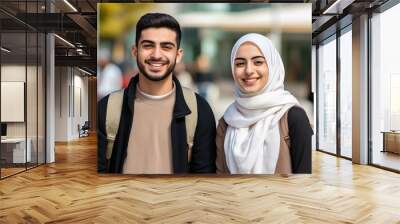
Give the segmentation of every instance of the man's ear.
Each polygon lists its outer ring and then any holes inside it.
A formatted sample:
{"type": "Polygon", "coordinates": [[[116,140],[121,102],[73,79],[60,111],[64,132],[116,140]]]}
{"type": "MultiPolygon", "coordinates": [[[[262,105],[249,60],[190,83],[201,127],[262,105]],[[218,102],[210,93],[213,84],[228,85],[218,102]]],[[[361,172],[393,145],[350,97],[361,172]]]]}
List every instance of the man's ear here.
{"type": "Polygon", "coordinates": [[[182,60],[184,53],[182,48],[179,48],[177,52],[176,63],[180,63],[182,60]]]}
{"type": "Polygon", "coordinates": [[[136,46],[133,46],[131,49],[131,53],[132,57],[138,58],[137,57],[137,53],[138,51],[136,46]]]}

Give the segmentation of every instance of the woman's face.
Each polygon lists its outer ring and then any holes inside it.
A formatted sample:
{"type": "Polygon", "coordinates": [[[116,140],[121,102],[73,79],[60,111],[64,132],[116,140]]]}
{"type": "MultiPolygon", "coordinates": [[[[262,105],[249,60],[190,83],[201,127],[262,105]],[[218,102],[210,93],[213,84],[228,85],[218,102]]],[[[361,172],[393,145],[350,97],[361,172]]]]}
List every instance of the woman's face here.
{"type": "Polygon", "coordinates": [[[267,62],[265,58],[259,49],[256,45],[250,42],[244,42],[239,48],[236,54],[234,61],[234,77],[242,92],[247,94],[250,93],[255,93],[261,90],[267,84],[269,73],[267,62]]]}

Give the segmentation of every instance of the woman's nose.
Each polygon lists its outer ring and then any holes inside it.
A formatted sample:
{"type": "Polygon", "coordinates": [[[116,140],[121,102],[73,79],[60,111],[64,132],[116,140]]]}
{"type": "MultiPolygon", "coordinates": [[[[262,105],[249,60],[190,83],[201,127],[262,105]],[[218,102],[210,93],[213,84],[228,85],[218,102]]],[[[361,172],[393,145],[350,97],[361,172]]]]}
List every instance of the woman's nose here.
{"type": "Polygon", "coordinates": [[[246,74],[249,75],[253,73],[254,71],[254,70],[253,66],[249,63],[247,63],[245,70],[246,74]]]}

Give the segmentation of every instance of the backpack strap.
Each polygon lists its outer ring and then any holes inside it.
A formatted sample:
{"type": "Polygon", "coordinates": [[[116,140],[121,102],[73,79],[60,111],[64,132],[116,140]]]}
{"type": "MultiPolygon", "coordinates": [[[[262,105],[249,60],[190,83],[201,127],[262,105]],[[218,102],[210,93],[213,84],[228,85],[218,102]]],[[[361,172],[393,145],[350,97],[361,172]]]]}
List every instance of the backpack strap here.
{"type": "Polygon", "coordinates": [[[122,89],[114,92],[109,95],[107,106],[106,121],[107,144],[106,159],[108,160],[111,158],[114,144],[114,141],[118,131],[120,120],[121,115],[124,92],[124,89],[122,89]]]}
{"type": "Polygon", "coordinates": [[[288,124],[288,111],[286,111],[284,115],[282,117],[279,122],[279,129],[281,137],[280,142],[279,156],[278,159],[275,170],[275,174],[287,175],[288,174],[292,173],[291,161],[290,152],[290,140],[288,124]]]}
{"type": "Polygon", "coordinates": [[[192,150],[194,138],[195,131],[197,124],[198,115],[197,104],[196,96],[194,92],[190,89],[185,87],[182,87],[182,89],[185,101],[191,111],[191,113],[185,117],[186,133],[188,148],[188,162],[192,161],[191,160],[192,150]]]}
{"type": "Polygon", "coordinates": [[[281,133],[284,138],[284,140],[289,150],[291,145],[290,140],[288,124],[288,111],[286,111],[284,115],[282,117],[280,121],[281,133]]]}

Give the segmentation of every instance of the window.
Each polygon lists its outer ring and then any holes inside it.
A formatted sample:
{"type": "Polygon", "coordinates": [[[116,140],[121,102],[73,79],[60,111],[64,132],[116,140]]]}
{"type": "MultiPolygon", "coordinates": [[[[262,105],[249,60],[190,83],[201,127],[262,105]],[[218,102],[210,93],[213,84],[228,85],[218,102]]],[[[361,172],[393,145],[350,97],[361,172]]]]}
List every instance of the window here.
{"type": "Polygon", "coordinates": [[[329,42],[319,46],[318,51],[318,89],[317,93],[318,109],[318,149],[324,151],[336,154],[336,42],[334,35],[329,42]]]}
{"type": "Polygon", "coordinates": [[[400,170],[400,131],[400,107],[398,97],[400,94],[400,68],[398,60],[398,52],[400,52],[400,46],[398,42],[400,38],[400,34],[396,28],[400,19],[400,4],[399,4],[379,14],[374,15],[371,19],[371,27],[372,31],[371,66],[371,97],[370,101],[371,105],[371,119],[372,123],[371,127],[372,147],[372,163],[376,165],[382,166],[393,169],[400,170]]]}
{"type": "Polygon", "coordinates": [[[340,150],[341,156],[352,158],[352,34],[351,29],[340,36],[340,136],[340,150]]]}

